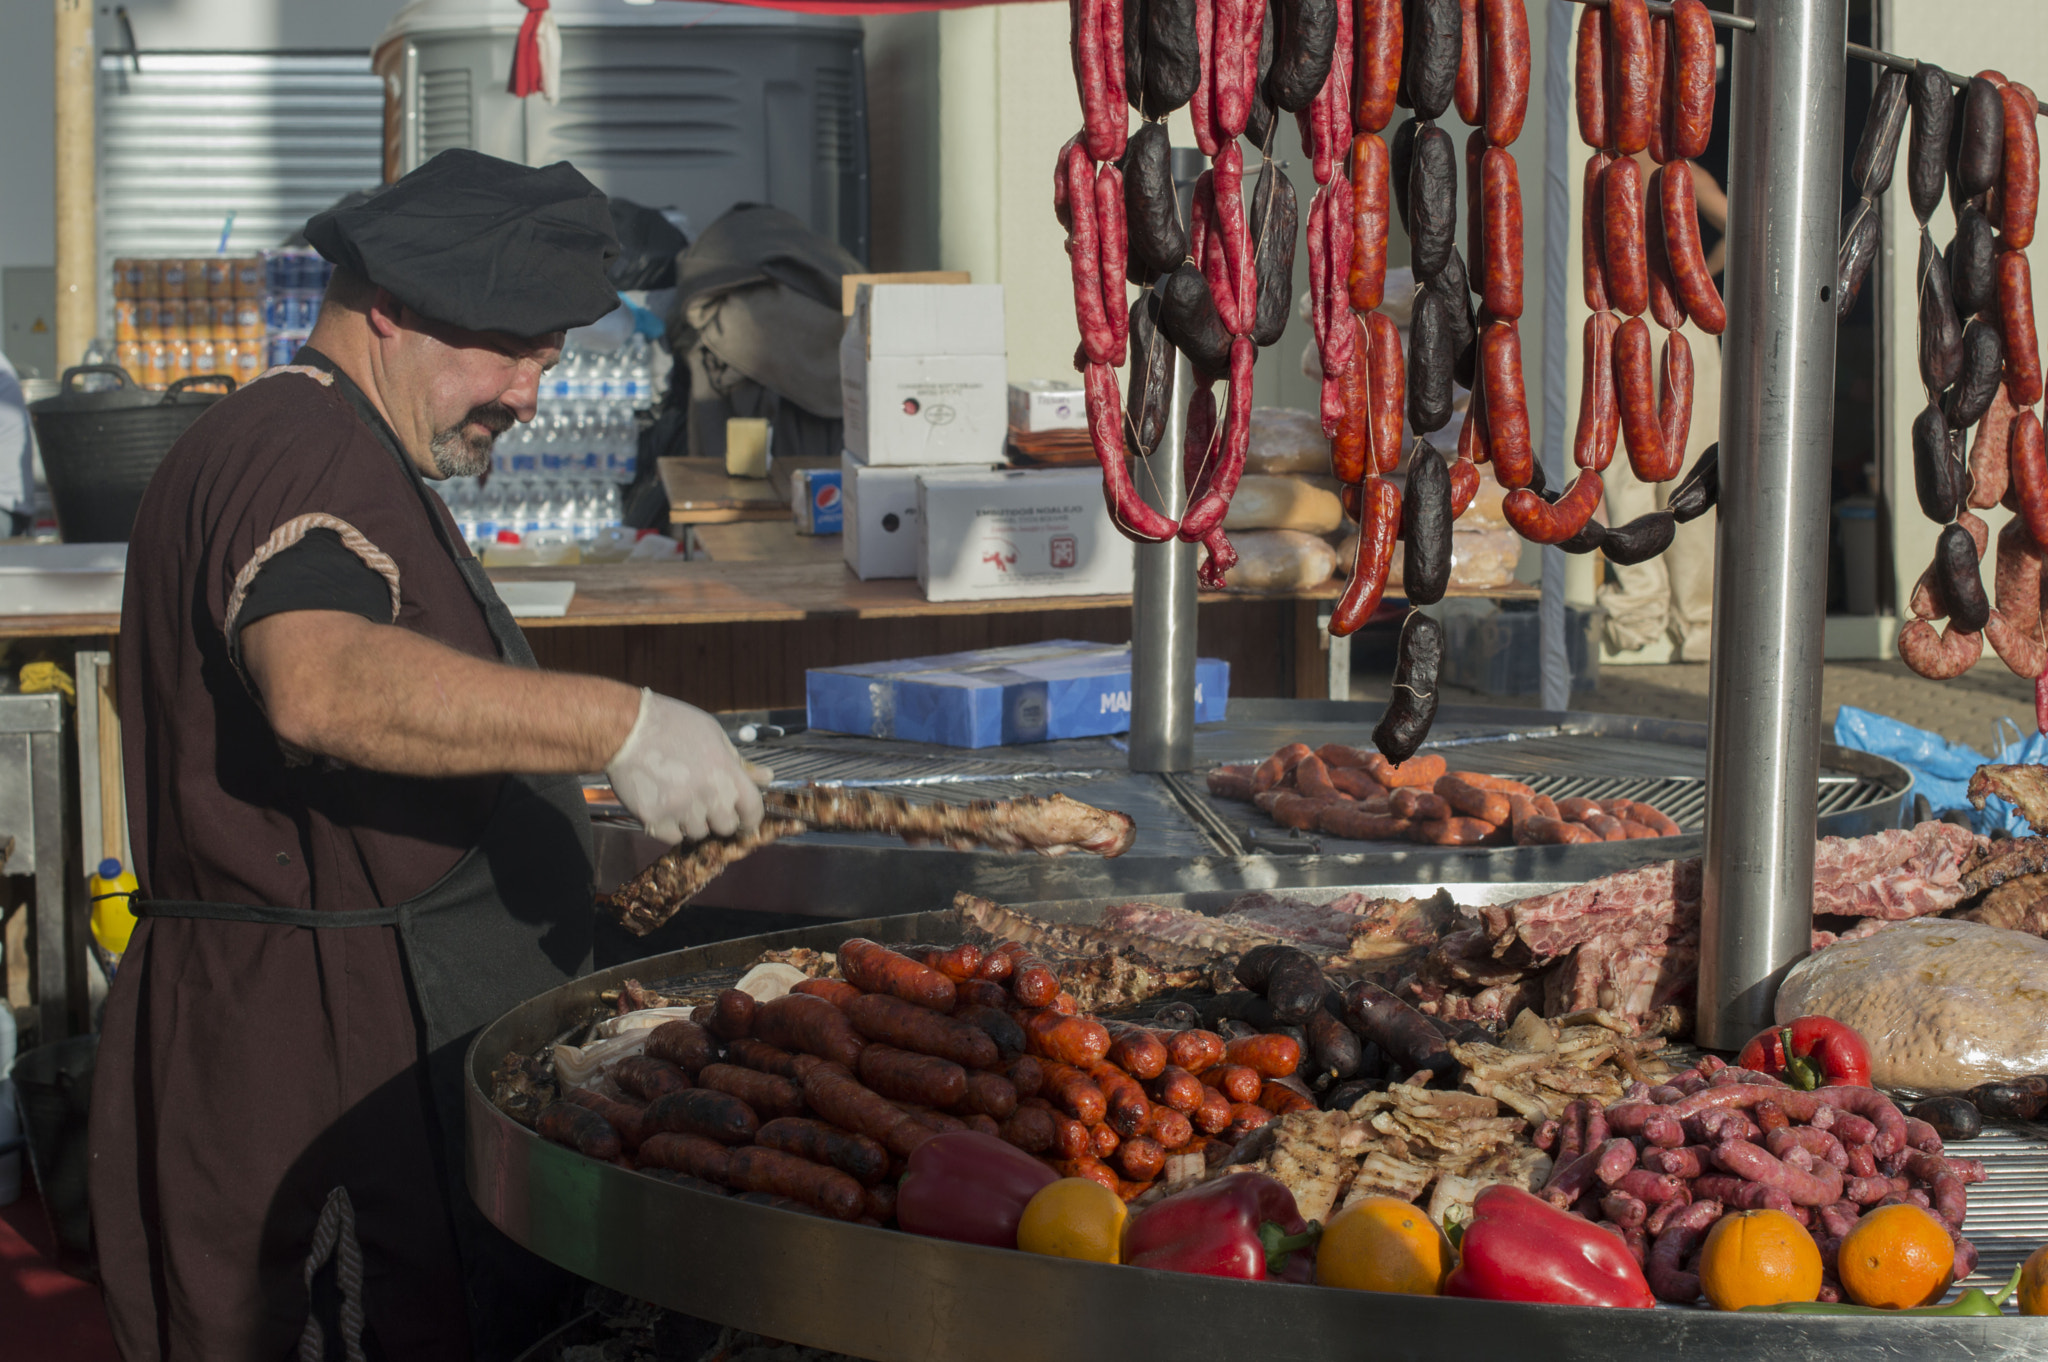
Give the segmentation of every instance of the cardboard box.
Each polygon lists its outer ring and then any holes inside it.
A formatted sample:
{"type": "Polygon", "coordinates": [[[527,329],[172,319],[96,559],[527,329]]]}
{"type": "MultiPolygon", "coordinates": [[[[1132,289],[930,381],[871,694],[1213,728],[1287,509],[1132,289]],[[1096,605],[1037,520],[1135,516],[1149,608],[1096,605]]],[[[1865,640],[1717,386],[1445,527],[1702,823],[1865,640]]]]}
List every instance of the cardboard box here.
{"type": "MultiPolygon", "coordinates": [[[[1130,706],[1130,647],[1057,640],[1040,644],[806,671],[808,723],[812,729],[971,748],[1115,734],[1128,731],[1130,706]]],[[[1196,660],[1196,722],[1220,722],[1226,715],[1229,668],[1221,659],[1196,660]]]]}
{"type": "Polygon", "coordinates": [[[1100,471],[1092,467],[1071,469],[978,471],[926,470],[917,478],[920,543],[918,578],[928,600],[941,601],[1130,593],[1134,579],[1134,545],[1115,530],[1104,501],[1100,471]]]}
{"type": "Polygon", "coordinates": [[[842,454],[841,469],[843,555],[850,568],[863,580],[916,578],[920,541],[916,483],[921,469],[913,467],[871,467],[859,463],[849,454],[842,454]]]}
{"type": "Polygon", "coordinates": [[[842,533],[843,515],[842,476],[840,470],[803,469],[795,474],[792,507],[797,533],[804,535],[832,535],[842,533]]]}
{"type": "Polygon", "coordinates": [[[1008,390],[1008,425],[1010,430],[1027,434],[1064,430],[1087,431],[1084,387],[1076,383],[1064,380],[1037,379],[1010,383],[1008,390]]]}
{"type": "Polygon", "coordinates": [[[840,351],[845,449],[868,465],[993,465],[1002,462],[1007,413],[1007,373],[1002,288],[998,285],[862,285],[840,351]]]}
{"type": "Polygon", "coordinates": [[[848,274],[842,277],[842,315],[849,318],[854,314],[858,289],[862,284],[912,284],[963,285],[971,282],[971,274],[966,271],[915,271],[906,272],[848,274]]]}

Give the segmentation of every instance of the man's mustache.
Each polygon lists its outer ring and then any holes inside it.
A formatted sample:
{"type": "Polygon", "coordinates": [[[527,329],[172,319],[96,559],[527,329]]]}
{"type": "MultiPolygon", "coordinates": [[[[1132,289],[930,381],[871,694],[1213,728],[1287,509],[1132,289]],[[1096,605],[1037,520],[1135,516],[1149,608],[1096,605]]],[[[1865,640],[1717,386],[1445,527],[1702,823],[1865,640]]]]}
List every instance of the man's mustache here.
{"type": "Polygon", "coordinates": [[[494,437],[509,429],[518,419],[511,408],[501,403],[490,403],[470,410],[463,424],[475,423],[484,426],[494,437]]]}

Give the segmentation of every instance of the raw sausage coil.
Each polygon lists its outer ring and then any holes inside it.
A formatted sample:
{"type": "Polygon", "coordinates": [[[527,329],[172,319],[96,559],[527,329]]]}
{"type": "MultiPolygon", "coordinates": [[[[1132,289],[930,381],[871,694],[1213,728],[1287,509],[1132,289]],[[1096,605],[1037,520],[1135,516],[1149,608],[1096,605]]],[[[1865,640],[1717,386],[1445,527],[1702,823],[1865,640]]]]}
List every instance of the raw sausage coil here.
{"type": "Polygon", "coordinates": [[[1480,0],[1485,41],[1483,130],[1494,147],[1505,148],[1519,139],[1527,113],[1531,73],[1531,39],[1524,0],[1480,0]]]}
{"type": "Polygon", "coordinates": [[[1587,6],[1581,11],[1576,36],[1574,75],[1575,111],[1581,140],[1596,151],[1607,147],[1610,142],[1607,85],[1607,61],[1609,20],[1606,9],[1587,6]]]}
{"type": "MultiPolygon", "coordinates": [[[[1596,150],[1589,156],[1584,177],[1581,238],[1583,290],[1587,306],[1594,313],[1608,312],[1610,305],[1606,276],[1602,200],[1603,173],[1613,159],[1607,152],[1596,150]]],[[[1588,18],[1598,15],[1599,11],[1587,9],[1588,18]]]]}
{"type": "Polygon", "coordinates": [[[1628,317],[1638,317],[1648,306],[1647,228],[1644,219],[1645,203],[1639,168],[1630,156],[1622,155],[1606,167],[1601,181],[1604,260],[1608,295],[1614,309],[1628,317]]]}
{"type": "Polygon", "coordinates": [[[1386,250],[1389,228],[1391,168],[1387,143],[1375,133],[1361,133],[1353,139],[1350,173],[1353,230],[1348,285],[1351,306],[1362,313],[1375,310],[1383,303],[1386,274],[1386,250]]]}
{"type": "Polygon", "coordinates": [[[1645,0],[1612,0],[1608,8],[1609,23],[1606,35],[1609,72],[1607,103],[1610,137],[1605,145],[1625,159],[1647,149],[1656,108],[1652,95],[1653,55],[1651,49],[1650,17],[1645,0]]]}
{"type": "Polygon", "coordinates": [[[1997,269],[1998,309],[2002,321],[2007,383],[2014,406],[2024,408],[2039,405],[2043,396],[2043,379],[2033,307],[2030,266],[2024,252],[2009,250],[2000,252],[1997,269]]]}
{"type": "Polygon", "coordinates": [[[1356,556],[1345,590],[1333,610],[1330,632],[1336,637],[1347,637],[1368,621],[1380,602],[1390,569],[1393,548],[1400,524],[1401,493],[1393,484],[1380,477],[1369,477],[1360,489],[1360,528],[1356,556]]]}
{"type": "MultiPolygon", "coordinates": [[[[1665,140],[1668,156],[1675,161],[1694,161],[1704,154],[1711,136],[1715,100],[1716,46],[1711,15],[1702,0],[1674,0],[1670,22],[1672,53],[1663,101],[1666,121],[1665,140]]],[[[1895,132],[1891,146],[1897,146],[1895,132]]]]}
{"type": "Polygon", "coordinates": [[[1621,323],[1612,313],[1598,312],[1588,318],[1584,328],[1582,395],[1573,451],[1576,466],[1604,473],[1612,458],[1620,421],[1614,374],[1614,337],[1621,323]]]}
{"type": "Polygon", "coordinates": [[[2024,85],[2011,82],[2000,91],[2003,105],[2003,168],[2000,189],[2001,220],[1999,230],[2004,246],[2023,251],[2033,239],[2040,192],[2040,153],[2036,123],[2038,106],[2033,90],[2024,85]]]}
{"type": "Polygon", "coordinates": [[[1480,365],[1487,406],[1487,427],[1496,477],[1502,487],[1511,490],[1528,485],[1533,474],[1534,456],[1518,332],[1511,322],[1496,321],[1487,326],[1481,340],[1480,365]]]}
{"type": "Polygon", "coordinates": [[[1656,399],[1657,383],[1653,366],[1652,343],[1648,324],[1636,316],[1621,325],[1615,337],[1616,384],[1621,416],[1621,430],[1633,471],[1640,480],[1653,483],[1663,481],[1674,475],[1677,467],[1665,445],[1656,399]]]}
{"type": "Polygon", "coordinates": [[[1484,253],[1483,263],[1477,264],[1482,280],[1482,299],[1487,310],[1498,320],[1516,321],[1523,311],[1523,213],[1516,164],[1511,155],[1496,145],[1485,152],[1481,166],[1484,253]]]}
{"type": "Polygon", "coordinates": [[[1357,0],[1355,7],[1355,57],[1353,123],[1357,131],[1376,134],[1384,130],[1392,118],[1401,81],[1404,43],[1404,0],[1357,0]]]}
{"type": "Polygon", "coordinates": [[[1480,0],[1459,0],[1460,16],[1460,51],[1454,93],[1455,104],[1461,121],[1476,128],[1482,124],[1485,114],[1485,74],[1483,68],[1485,48],[1480,15],[1480,0]]]}
{"type": "Polygon", "coordinates": [[[1663,169],[1658,206],[1673,285],[1680,305],[1702,332],[1717,337],[1725,330],[1727,318],[1726,308],[1708,270],[1701,235],[1694,178],[1690,161],[1675,161],[1663,169]]]}

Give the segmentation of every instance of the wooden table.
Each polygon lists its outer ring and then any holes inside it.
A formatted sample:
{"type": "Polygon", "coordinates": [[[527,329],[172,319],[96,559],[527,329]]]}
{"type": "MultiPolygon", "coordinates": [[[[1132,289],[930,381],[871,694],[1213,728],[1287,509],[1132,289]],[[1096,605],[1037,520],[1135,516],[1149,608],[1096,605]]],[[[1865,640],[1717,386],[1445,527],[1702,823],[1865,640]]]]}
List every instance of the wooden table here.
{"type": "Polygon", "coordinates": [[[719,562],[844,562],[842,540],[840,535],[798,535],[792,518],[778,520],[754,520],[691,527],[703,558],[719,562]]]}
{"type": "Polygon", "coordinates": [[[659,471],[670,500],[670,522],[679,525],[721,524],[742,521],[790,518],[790,506],[765,479],[732,478],[726,475],[721,464],[703,459],[660,458],[659,471]]]}

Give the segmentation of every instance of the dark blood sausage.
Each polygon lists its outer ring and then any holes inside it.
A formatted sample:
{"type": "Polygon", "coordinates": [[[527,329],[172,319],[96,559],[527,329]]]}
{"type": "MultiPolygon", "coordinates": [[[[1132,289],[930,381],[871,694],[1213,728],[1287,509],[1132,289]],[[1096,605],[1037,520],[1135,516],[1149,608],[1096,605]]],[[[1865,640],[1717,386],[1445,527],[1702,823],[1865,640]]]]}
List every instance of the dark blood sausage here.
{"type": "Polygon", "coordinates": [[[725,1041],[733,1041],[750,1035],[757,1002],[752,996],[737,989],[722,990],[714,1001],[709,1026],[714,1035],[725,1041]]]}
{"type": "Polygon", "coordinates": [[[1187,103],[1198,83],[1201,61],[1195,13],[1198,0],[1144,0],[1144,115],[1158,120],[1187,103]]]}
{"type": "Polygon", "coordinates": [[[2023,251],[2005,250],[2000,253],[1997,266],[1998,309],[2002,322],[2007,384],[2014,406],[2021,409],[2037,405],[2043,398],[2043,377],[2034,314],[2029,261],[2023,251]]]}
{"type": "Polygon", "coordinates": [[[1523,222],[1522,203],[1515,160],[1511,154],[1497,146],[1487,149],[1480,168],[1484,225],[1484,263],[1476,265],[1482,276],[1482,297],[1485,307],[1499,320],[1516,321],[1523,311],[1523,222]]]}
{"type": "Polygon", "coordinates": [[[1130,260],[1144,272],[1135,282],[1144,283],[1179,266],[1187,256],[1188,240],[1171,174],[1169,141],[1164,123],[1143,123],[1129,138],[1123,163],[1123,188],[1130,260]]]}
{"type": "Polygon", "coordinates": [[[670,1132],[650,1135],[635,1153],[635,1159],[643,1167],[658,1167],[721,1184],[727,1183],[731,1152],[725,1145],[700,1136],[670,1132]]]}
{"type": "Polygon", "coordinates": [[[1953,385],[1962,367],[1962,327],[1951,296],[1949,271],[1941,252],[1934,246],[1930,235],[1922,232],[1915,284],[1919,301],[1919,364],[1924,383],[1936,392],[1953,385]]]}
{"type": "Polygon", "coordinates": [[[945,1059],[970,1068],[993,1068],[999,1061],[998,1044],[979,1024],[956,1016],[944,1016],[888,995],[868,994],[848,1005],[845,1011],[848,1022],[868,1040],[945,1059]]]}
{"type": "Polygon", "coordinates": [[[1005,1010],[981,1004],[968,1004],[956,1008],[954,1019],[974,1025],[990,1038],[1001,1056],[1010,1056],[1022,1053],[1028,1048],[1028,1042],[1021,1027],[1012,1015],[1005,1010]]]}
{"type": "Polygon", "coordinates": [[[621,1059],[611,1070],[611,1076],[621,1089],[644,1102],[691,1087],[689,1078],[677,1064],[642,1054],[621,1059]]]}
{"type": "Polygon", "coordinates": [[[1907,75],[1908,97],[1912,116],[1907,159],[1909,200],[1919,222],[1925,227],[1940,200],[1946,177],[1948,151],[1954,107],[1950,84],[1941,68],[1924,62],[1907,75]]]}
{"type": "MultiPolygon", "coordinates": [[[[964,1013],[967,1008],[1005,1009],[1013,1002],[1010,993],[1000,985],[982,978],[970,978],[963,980],[956,979],[956,1005],[952,1017],[962,1021],[972,1020],[964,1013]]],[[[1245,768],[1244,775],[1248,784],[1250,768],[1245,768]]]]}
{"type": "Polygon", "coordinates": [[[967,1093],[966,1072],[961,1066],[951,1061],[880,1044],[870,1044],[862,1051],[859,1061],[858,1076],[863,1083],[884,1097],[936,1108],[952,1107],[963,1101],[967,1093]]]}
{"type": "Polygon", "coordinates": [[[1373,732],[1374,743],[1389,760],[1398,763],[1412,756],[1430,731],[1438,705],[1437,680],[1444,648],[1442,627],[1435,619],[1413,610],[1405,619],[1398,644],[1393,691],[1387,706],[1373,732]]]}
{"type": "Polygon", "coordinates": [[[840,946],[838,952],[839,968],[849,982],[869,993],[885,993],[938,1012],[949,1012],[957,999],[953,981],[944,975],[878,943],[862,938],[851,938],[840,946]]]}
{"type": "Polygon", "coordinates": [[[1851,162],[1850,181],[1857,191],[1875,201],[1885,193],[1892,179],[1897,152],[1908,112],[1909,72],[1887,69],[1878,78],[1871,105],[1851,162]]]}
{"type": "Polygon", "coordinates": [[[755,1036],[785,1050],[801,1051],[852,1069],[865,1043],[839,1008],[817,997],[793,993],[761,1005],[755,1015],[755,1036]]]}
{"type": "Polygon", "coordinates": [[[1453,328],[1448,305],[1435,292],[1425,289],[1417,292],[1411,326],[1410,351],[1406,367],[1408,423],[1418,434],[1426,435],[1442,428],[1449,420],[1453,398],[1455,354],[1453,328]]]}
{"type": "Polygon", "coordinates": [[[1613,0],[1608,9],[1609,80],[1606,101],[1610,137],[1606,145],[1625,160],[1648,148],[1652,123],[1657,111],[1652,89],[1654,60],[1651,48],[1650,17],[1645,0],[1613,0]]]}
{"type": "Polygon", "coordinates": [[[898,1157],[906,1158],[934,1132],[910,1118],[902,1110],[852,1077],[848,1072],[835,1066],[821,1065],[806,1075],[802,1084],[807,1105],[818,1117],[834,1125],[872,1138],[898,1157]]]}
{"type": "Polygon", "coordinates": [[[1354,7],[1355,68],[1353,78],[1353,124],[1361,132],[1378,133],[1391,121],[1401,80],[1405,41],[1404,0],[1358,0],[1354,7]]]}
{"type": "Polygon", "coordinates": [[[1319,1008],[1305,1023],[1308,1046],[1307,1062],[1317,1075],[1342,1080],[1357,1076],[1364,1067],[1365,1059],[1362,1040],[1328,1008],[1319,1008]]]}
{"type": "Polygon", "coordinates": [[[1431,449],[1412,460],[1403,499],[1404,589],[1412,605],[1430,605],[1441,600],[1447,587],[1451,568],[1451,492],[1449,468],[1431,449]]]}
{"type": "Polygon", "coordinates": [[[877,1141],[818,1120],[786,1117],[764,1123],[756,1135],[756,1144],[839,1169],[864,1185],[878,1184],[888,1174],[889,1154],[877,1141]]]}
{"type": "Polygon", "coordinates": [[[1880,240],[1880,217],[1871,200],[1859,198],[1850,208],[1838,253],[1836,307],[1837,321],[1845,320],[1853,310],[1875,258],[1880,240]]]}
{"type": "Polygon", "coordinates": [[[1501,486],[1510,490],[1528,485],[1534,470],[1534,453],[1518,333],[1513,323],[1495,322],[1486,327],[1481,339],[1480,361],[1495,474],[1501,486]]]}
{"type": "MultiPolygon", "coordinates": [[[[1478,332],[1472,309],[1471,289],[1466,262],[1455,247],[1445,268],[1426,283],[1426,287],[1440,294],[1449,305],[1454,341],[1459,351],[1458,381],[1465,384],[1471,377],[1469,352],[1475,348],[1478,332]]],[[[1379,470],[1383,472],[1395,471],[1390,465],[1379,470]]]]}
{"type": "Polygon", "coordinates": [[[1347,1023],[1367,1042],[1377,1045],[1392,1063],[1411,1074],[1424,1070],[1447,1076],[1456,1072],[1459,1067],[1449,1052],[1445,1036],[1424,1015],[1386,989],[1362,979],[1349,986],[1344,993],[1347,1023]]]}
{"type": "Polygon", "coordinates": [[[842,1007],[854,997],[863,996],[860,990],[842,980],[826,978],[805,979],[791,987],[791,993],[818,997],[835,1006],[842,1007]]]}
{"type": "Polygon", "coordinates": [[[1233,338],[1223,324],[1200,266],[1191,260],[1183,263],[1155,287],[1161,303],[1158,321],[1160,330],[1179,352],[1187,355],[1197,371],[1218,376],[1228,369],[1233,338]]]}
{"type": "MultiPolygon", "coordinates": [[[[1704,154],[1710,140],[1715,98],[1716,46],[1711,15],[1702,0],[1675,0],[1670,20],[1671,58],[1664,95],[1665,141],[1668,157],[1675,161],[1692,161],[1704,154]]],[[[1896,147],[1896,134],[1894,130],[1891,146],[1896,147]]]]}
{"type": "Polygon", "coordinates": [[[1962,501],[1965,489],[1960,486],[1960,468],[1949,452],[1949,431],[1940,406],[1931,401],[1912,424],[1911,441],[1914,459],[1915,489],[1923,515],[1940,525],[1949,522],[1962,501]]]}
{"type": "Polygon", "coordinates": [[[1044,1074],[1041,1062],[1034,1056],[1026,1054],[1010,1055],[1002,1071],[1016,1089],[1021,1100],[1037,1096],[1044,1084],[1044,1074]]]}
{"type": "MultiPolygon", "coordinates": [[[[1449,133],[1433,124],[1424,124],[1417,133],[1409,169],[1406,216],[1411,242],[1411,265],[1417,280],[1427,280],[1443,269],[1454,246],[1458,212],[1456,148],[1449,133]]],[[[1444,0],[1429,0],[1433,5],[1444,0]]]]}
{"type": "Polygon", "coordinates": [[[1996,302],[1996,262],[2000,244],[1996,231],[1988,218],[1975,204],[1966,206],[1958,217],[1956,233],[1947,251],[1953,302],[1960,316],[1969,319],[1992,309],[1996,302]]]}
{"type": "Polygon", "coordinates": [[[1712,509],[1718,500],[1718,441],[1703,451],[1693,468],[1667,501],[1667,507],[1679,524],[1688,523],[1712,509]]]}
{"type": "Polygon", "coordinates": [[[1999,190],[2001,211],[2000,234],[2004,246],[2023,251],[2034,237],[2040,190],[2040,155],[2037,128],[2037,101],[2032,89],[2015,81],[2001,89],[2004,118],[2003,172],[1999,190]]]}
{"type": "Polygon", "coordinates": [[[1648,306],[1647,227],[1644,217],[1645,203],[1639,169],[1633,159],[1623,155],[1605,168],[1601,182],[1604,262],[1608,295],[1614,310],[1630,317],[1639,316],[1648,306]]]}
{"type": "Polygon", "coordinates": [[[1956,185],[1962,199],[1974,198],[1997,184],[2005,163],[2004,150],[2005,105],[1999,86],[1982,74],[1971,79],[1964,93],[1959,147],[1956,165],[1956,185]]]}
{"type": "Polygon", "coordinates": [[[1981,631],[1989,619],[1990,607],[1983,585],[1977,548],[1968,532],[1959,524],[1946,525],[1938,538],[1934,562],[1935,575],[1942,598],[1949,607],[1949,617],[1954,628],[1971,633],[1981,631]]]}
{"type": "Polygon", "coordinates": [[[754,1146],[733,1151],[729,1160],[728,1181],[736,1189],[786,1196],[841,1220],[857,1220],[865,1213],[866,1199],[859,1183],[849,1174],[773,1148],[754,1146]]]}
{"type": "Polygon", "coordinates": [[[1990,409],[2003,380],[2003,350],[1996,327],[1979,318],[1970,322],[1965,330],[1963,341],[1964,359],[1961,373],[1944,400],[1944,413],[1949,430],[1960,433],[1976,425],[1990,409]]]}
{"type": "Polygon", "coordinates": [[[1462,23],[1458,0],[1408,0],[1402,77],[1412,108],[1424,120],[1435,120],[1450,106],[1454,97],[1462,34],[1462,23]]]}
{"type": "Polygon", "coordinates": [[[959,1109],[969,1114],[982,1114],[999,1121],[1006,1119],[1016,1110],[1018,1099],[1015,1085],[1002,1075],[978,1070],[970,1070],[966,1072],[967,1095],[959,1109]]]}
{"type": "Polygon", "coordinates": [[[1708,270],[1701,237],[1695,186],[1690,162],[1674,162],[1660,173],[1659,212],[1672,284],[1681,307],[1703,332],[1716,337],[1725,330],[1727,319],[1725,306],[1708,270]]]}
{"type": "Polygon", "coordinates": [[[700,1086],[738,1097],[759,1114],[771,1118],[795,1115],[803,1110],[802,1092],[791,1079],[730,1064],[714,1064],[706,1067],[698,1076],[700,1086]]]}
{"type": "MultiPolygon", "coordinates": [[[[1606,152],[1596,150],[1588,158],[1584,177],[1582,215],[1582,283],[1587,306],[1596,315],[1610,310],[1610,297],[1606,281],[1604,239],[1605,221],[1602,209],[1604,172],[1614,159],[1606,152]]],[[[1586,13],[1588,21],[1598,21],[1598,13],[1589,7],[1586,13]]]]}
{"type": "Polygon", "coordinates": [[[1256,345],[1269,346],[1281,337],[1291,307],[1295,242],[1299,232],[1297,203],[1292,183],[1270,160],[1263,161],[1250,208],[1250,228],[1257,274],[1256,306],[1251,335],[1256,345]]]}
{"type": "MultiPolygon", "coordinates": [[[[664,1023],[650,1032],[644,1048],[646,1054],[676,1065],[692,1074],[716,1060],[718,1049],[716,1041],[705,1027],[691,1020],[678,1019],[664,1023]]],[[[817,1005],[837,1014],[830,1004],[819,1001],[817,1005]]]]}
{"type": "Polygon", "coordinates": [[[1610,143],[1610,124],[1607,101],[1607,77],[1608,21],[1605,10],[1587,6],[1581,11],[1576,36],[1574,75],[1575,112],[1581,140],[1591,148],[1604,148],[1610,143]]]}
{"type": "Polygon", "coordinates": [[[1264,82],[1265,91],[1278,108],[1291,113],[1306,109],[1322,88],[1330,72],[1338,28],[1337,0],[1281,0],[1270,7],[1276,27],[1271,67],[1264,82]]]}
{"type": "Polygon", "coordinates": [[[1618,527],[1608,527],[1604,533],[1601,549],[1608,560],[1624,567],[1648,561],[1662,553],[1674,541],[1677,519],[1669,509],[1646,513],[1618,527]]]}
{"type": "Polygon", "coordinates": [[[1517,140],[1523,128],[1529,99],[1532,54],[1526,7],[1522,0],[1481,0],[1481,14],[1485,39],[1484,132],[1495,147],[1505,147],[1517,140]]]}
{"type": "Polygon", "coordinates": [[[1396,213],[1405,233],[1410,230],[1411,216],[1409,199],[1415,147],[1425,126],[1420,119],[1411,117],[1399,125],[1391,141],[1389,151],[1389,179],[1396,213]]]}
{"type": "Polygon", "coordinates": [[[1017,1110],[999,1125],[998,1136],[1028,1153],[1043,1154],[1052,1150],[1058,1137],[1054,1113],[1043,1109],[1027,1107],[1017,1110]]]}
{"type": "Polygon", "coordinates": [[[826,1062],[810,1054],[791,1052],[756,1038],[746,1038],[732,1043],[727,1049],[727,1059],[731,1063],[784,1078],[799,1083],[811,1067],[826,1062]]]}
{"type": "Polygon", "coordinates": [[[1331,987],[1314,958],[1296,947],[1275,944],[1254,947],[1241,956],[1235,968],[1235,977],[1249,989],[1262,993],[1270,1004],[1277,1020],[1284,1024],[1299,1024],[1321,1007],[1331,987]]]}
{"type": "Polygon", "coordinates": [[[650,1134],[662,1131],[700,1136],[726,1144],[742,1144],[752,1139],[759,1126],[758,1116],[743,1100],[728,1093],[702,1088],[695,1088],[656,1099],[646,1107],[646,1129],[650,1134]]]}
{"type": "Polygon", "coordinates": [[[598,1115],[617,1132],[627,1153],[635,1150],[649,1132],[645,1107],[636,1104],[618,1101],[589,1090],[580,1088],[567,1090],[567,1100],[598,1115]]]}

